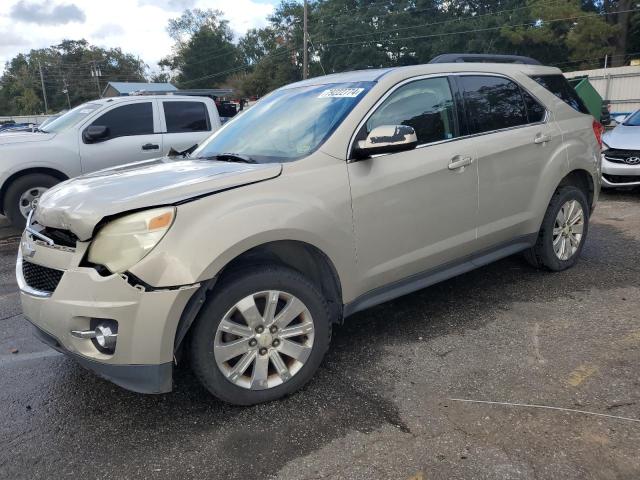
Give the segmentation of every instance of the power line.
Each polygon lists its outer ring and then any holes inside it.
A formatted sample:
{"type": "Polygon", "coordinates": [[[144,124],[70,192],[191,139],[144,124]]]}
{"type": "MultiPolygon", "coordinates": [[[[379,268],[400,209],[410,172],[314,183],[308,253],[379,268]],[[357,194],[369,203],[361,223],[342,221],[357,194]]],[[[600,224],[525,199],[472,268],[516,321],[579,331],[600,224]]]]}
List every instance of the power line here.
{"type": "MultiPolygon", "coordinates": [[[[356,38],[371,35],[414,29],[446,24],[451,23],[456,23],[499,15],[508,12],[512,12],[520,10],[529,9],[530,5],[493,12],[457,18],[435,22],[417,25],[401,27],[390,29],[342,37],[335,38],[331,39],[334,41],[351,38],[356,38]]],[[[541,2],[542,5],[557,3],[557,0],[549,0],[546,2],[541,2]]]]}
{"type": "MultiPolygon", "coordinates": [[[[201,80],[213,78],[226,74],[232,73],[250,68],[250,65],[244,65],[238,67],[219,72],[189,80],[181,82],[179,84],[183,85],[195,82],[201,80]]],[[[284,50],[275,52],[271,54],[266,55],[260,60],[267,58],[275,58],[289,54],[297,50],[297,48],[290,48],[282,47],[286,49],[284,50]]]]}
{"type": "MultiPolygon", "coordinates": [[[[539,22],[546,23],[552,23],[564,21],[574,20],[596,16],[601,16],[606,14],[594,13],[595,14],[580,15],[576,16],[544,20],[540,19],[532,22],[517,24],[510,24],[493,27],[488,27],[480,29],[474,29],[463,31],[456,31],[425,35],[417,35],[406,37],[401,37],[382,39],[372,39],[364,41],[339,43],[334,44],[319,42],[317,43],[326,47],[361,45],[372,43],[395,42],[405,40],[410,40],[441,37],[443,36],[458,35],[492,31],[499,30],[503,28],[532,27],[539,26],[539,22]]],[[[605,13],[608,14],[635,12],[640,11],[640,7],[636,9],[622,10],[611,12],[605,13]]]]}
{"type": "MultiPolygon", "coordinates": [[[[496,27],[490,27],[479,29],[473,29],[464,31],[444,32],[436,34],[422,35],[417,35],[406,37],[399,37],[384,39],[372,39],[364,41],[340,43],[335,44],[320,42],[317,44],[329,48],[339,46],[362,45],[371,43],[394,42],[406,40],[429,38],[433,38],[445,36],[467,34],[499,30],[506,27],[511,28],[534,26],[538,26],[540,20],[519,24],[503,25],[496,27]]],[[[201,80],[215,78],[223,75],[240,71],[250,68],[251,66],[245,65],[189,80],[180,83],[184,85],[192,83],[201,80]]],[[[568,17],[542,20],[543,23],[552,23],[604,15],[604,13],[593,13],[589,14],[568,17]]],[[[274,58],[283,54],[288,54],[295,50],[295,48],[267,55],[263,58],[271,57],[274,58]]],[[[640,11],[640,9],[621,10],[607,13],[606,14],[624,13],[640,11]]],[[[356,36],[343,38],[358,38],[356,36]]]]}
{"type": "MultiPolygon", "coordinates": [[[[412,26],[402,27],[395,29],[386,30],[375,32],[371,32],[364,34],[360,34],[352,36],[333,38],[333,41],[350,38],[356,38],[364,36],[403,30],[419,28],[441,24],[451,23],[476,19],[477,18],[502,14],[502,13],[524,9],[530,7],[521,7],[472,16],[453,19],[445,21],[412,26]]],[[[235,54],[237,52],[229,52],[224,54],[218,55],[195,62],[188,62],[190,66],[212,61],[212,60],[221,58],[235,54]]],[[[558,2],[558,0],[547,0],[546,2],[542,2],[543,4],[554,3],[558,2]]],[[[428,9],[424,9],[421,11],[427,11],[435,9],[433,7],[428,9]]],[[[207,76],[201,77],[199,79],[207,78],[207,76]]],[[[303,42],[304,40],[304,30],[303,32],[303,42]]],[[[413,11],[410,13],[414,13],[417,11],[413,11]]],[[[315,46],[311,46],[315,49],[315,46]]]]}

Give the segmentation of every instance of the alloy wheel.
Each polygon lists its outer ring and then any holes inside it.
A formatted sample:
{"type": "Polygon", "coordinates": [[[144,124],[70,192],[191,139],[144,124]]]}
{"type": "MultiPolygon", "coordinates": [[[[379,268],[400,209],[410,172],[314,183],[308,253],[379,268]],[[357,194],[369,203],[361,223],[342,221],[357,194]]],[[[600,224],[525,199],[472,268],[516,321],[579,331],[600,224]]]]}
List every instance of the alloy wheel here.
{"type": "Polygon", "coordinates": [[[556,255],[559,259],[565,261],[570,259],[577,251],[583,238],[584,220],[584,211],[581,204],[576,200],[569,200],[563,204],[558,213],[555,220],[553,232],[553,248],[556,255]]]}
{"type": "Polygon", "coordinates": [[[32,187],[26,191],[20,196],[19,203],[19,208],[21,213],[25,219],[28,217],[29,213],[36,205],[38,201],[41,196],[49,187],[32,187]]]}
{"type": "Polygon", "coordinates": [[[304,365],[312,351],[314,339],[314,322],[309,310],[303,302],[292,294],[275,290],[254,293],[240,300],[227,312],[218,326],[214,341],[214,356],[218,367],[229,381],[240,387],[252,390],[263,390],[280,385],[292,378],[304,365]]]}

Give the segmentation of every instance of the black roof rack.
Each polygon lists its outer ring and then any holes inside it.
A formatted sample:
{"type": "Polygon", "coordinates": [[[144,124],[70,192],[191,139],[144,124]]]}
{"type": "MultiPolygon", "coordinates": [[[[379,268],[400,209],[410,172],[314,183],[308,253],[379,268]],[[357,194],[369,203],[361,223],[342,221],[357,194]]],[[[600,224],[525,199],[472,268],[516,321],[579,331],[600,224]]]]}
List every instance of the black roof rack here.
{"type": "Polygon", "coordinates": [[[534,65],[543,65],[538,61],[530,57],[515,55],[504,55],[482,54],[442,54],[430,60],[429,64],[440,63],[510,63],[534,65]]]}

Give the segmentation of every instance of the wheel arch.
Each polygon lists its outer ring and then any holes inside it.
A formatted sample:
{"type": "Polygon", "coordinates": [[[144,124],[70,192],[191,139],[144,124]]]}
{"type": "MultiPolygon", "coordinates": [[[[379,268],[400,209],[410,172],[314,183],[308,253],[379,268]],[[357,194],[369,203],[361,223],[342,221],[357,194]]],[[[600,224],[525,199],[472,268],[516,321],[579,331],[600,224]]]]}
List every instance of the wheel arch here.
{"type": "Polygon", "coordinates": [[[321,249],[309,243],[298,240],[273,240],[254,246],[237,255],[221,267],[214,278],[203,282],[199,290],[190,300],[185,308],[177,326],[174,342],[174,351],[179,357],[183,341],[191,329],[192,325],[205,301],[207,296],[215,292],[215,285],[232,272],[239,269],[268,264],[273,265],[279,265],[294,269],[309,278],[320,290],[325,297],[329,305],[332,323],[340,323],[343,319],[343,301],[341,281],[333,262],[321,249]]]}
{"type": "Polygon", "coordinates": [[[591,173],[584,169],[574,169],[567,174],[559,183],[556,189],[565,186],[574,186],[582,190],[587,198],[590,209],[593,209],[595,196],[595,183],[591,174],[591,173]]]}
{"type": "Polygon", "coordinates": [[[17,179],[32,174],[45,174],[50,175],[60,180],[61,182],[70,179],[67,175],[60,171],[53,168],[45,167],[31,167],[14,173],[6,179],[0,188],[0,213],[5,214],[5,198],[7,190],[12,183],[17,179]]]}
{"type": "Polygon", "coordinates": [[[334,321],[340,321],[342,317],[343,298],[340,278],[332,261],[322,250],[312,244],[298,240],[277,240],[264,243],[251,248],[238,255],[222,267],[217,276],[219,280],[223,280],[226,275],[235,270],[252,266],[258,266],[262,264],[271,264],[280,265],[294,269],[307,277],[318,287],[329,303],[334,321]]]}

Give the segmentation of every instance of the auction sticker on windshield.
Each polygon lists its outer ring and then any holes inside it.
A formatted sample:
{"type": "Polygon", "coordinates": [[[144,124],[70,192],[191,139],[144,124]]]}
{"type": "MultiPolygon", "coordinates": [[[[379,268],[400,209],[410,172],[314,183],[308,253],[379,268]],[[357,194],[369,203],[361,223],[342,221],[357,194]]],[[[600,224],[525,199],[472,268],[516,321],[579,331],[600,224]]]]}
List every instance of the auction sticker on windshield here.
{"type": "Polygon", "coordinates": [[[323,91],[317,98],[354,98],[364,91],[364,88],[336,88],[323,91]]]}

